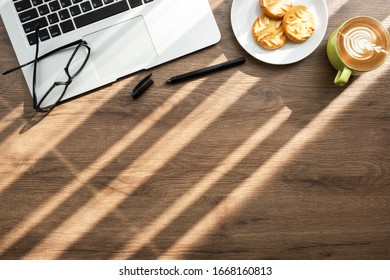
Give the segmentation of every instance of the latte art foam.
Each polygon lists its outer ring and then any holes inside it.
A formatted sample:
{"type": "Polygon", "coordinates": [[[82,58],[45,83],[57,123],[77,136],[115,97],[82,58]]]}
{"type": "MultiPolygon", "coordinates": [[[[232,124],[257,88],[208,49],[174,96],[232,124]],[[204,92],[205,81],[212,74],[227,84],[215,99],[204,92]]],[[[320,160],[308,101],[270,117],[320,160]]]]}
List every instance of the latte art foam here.
{"type": "Polygon", "coordinates": [[[344,44],[345,48],[349,55],[358,60],[364,60],[372,58],[375,53],[385,52],[380,45],[379,47],[375,42],[377,42],[376,35],[373,31],[368,28],[362,27],[358,27],[350,30],[345,34],[341,34],[344,38],[344,44]]]}
{"type": "Polygon", "coordinates": [[[337,49],[343,61],[349,66],[354,69],[365,71],[373,69],[384,63],[388,56],[389,42],[388,36],[379,23],[372,19],[368,18],[356,18],[347,23],[340,29],[337,40],[337,49]]]}

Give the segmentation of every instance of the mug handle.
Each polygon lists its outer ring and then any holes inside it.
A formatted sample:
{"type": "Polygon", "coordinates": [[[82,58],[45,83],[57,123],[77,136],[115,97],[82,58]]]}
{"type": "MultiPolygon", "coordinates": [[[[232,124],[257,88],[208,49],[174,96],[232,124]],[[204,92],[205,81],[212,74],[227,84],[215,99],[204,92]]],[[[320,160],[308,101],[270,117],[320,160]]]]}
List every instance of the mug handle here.
{"type": "Polygon", "coordinates": [[[352,73],[352,70],[347,67],[342,68],[344,69],[338,71],[338,73],[335,78],[334,81],[335,84],[340,86],[344,86],[348,81],[352,73]]]}

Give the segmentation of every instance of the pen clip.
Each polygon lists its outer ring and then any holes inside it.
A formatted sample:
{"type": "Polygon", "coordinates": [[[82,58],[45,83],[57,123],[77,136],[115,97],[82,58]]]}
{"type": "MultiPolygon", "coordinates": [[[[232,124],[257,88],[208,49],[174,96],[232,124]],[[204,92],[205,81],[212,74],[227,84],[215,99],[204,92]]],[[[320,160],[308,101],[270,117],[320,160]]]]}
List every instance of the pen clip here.
{"type": "Polygon", "coordinates": [[[132,96],[134,100],[140,97],[154,82],[151,78],[152,77],[152,73],[151,73],[139,82],[133,90],[132,96]]]}

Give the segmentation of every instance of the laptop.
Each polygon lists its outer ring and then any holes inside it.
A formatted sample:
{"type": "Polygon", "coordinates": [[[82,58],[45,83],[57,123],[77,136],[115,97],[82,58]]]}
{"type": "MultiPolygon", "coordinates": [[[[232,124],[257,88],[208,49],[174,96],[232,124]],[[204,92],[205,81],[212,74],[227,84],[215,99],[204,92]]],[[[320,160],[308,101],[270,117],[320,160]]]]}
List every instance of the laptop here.
{"type": "MultiPolygon", "coordinates": [[[[91,50],[88,62],[80,73],[68,88],[62,100],[71,98],[113,82],[122,77],[143,70],[148,69],[220,42],[221,35],[209,4],[208,0],[0,0],[0,13],[20,65],[35,59],[36,44],[35,29],[38,23],[40,27],[39,56],[68,43],[82,39],[86,41],[91,50]]],[[[73,51],[66,49],[48,57],[40,61],[37,74],[36,91],[38,100],[63,74],[63,70],[73,51]]],[[[29,89],[32,94],[33,64],[22,68],[29,89]]]]}

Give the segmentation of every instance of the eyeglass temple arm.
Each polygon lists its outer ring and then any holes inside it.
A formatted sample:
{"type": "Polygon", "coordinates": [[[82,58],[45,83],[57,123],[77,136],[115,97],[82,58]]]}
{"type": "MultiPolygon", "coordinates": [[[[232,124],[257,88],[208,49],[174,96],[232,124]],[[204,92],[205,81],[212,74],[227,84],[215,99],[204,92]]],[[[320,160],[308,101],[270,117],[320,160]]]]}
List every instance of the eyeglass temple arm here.
{"type": "MultiPolygon", "coordinates": [[[[37,62],[47,57],[56,52],[79,44],[83,42],[84,42],[84,40],[80,40],[82,39],[75,41],[60,47],[49,52],[37,58],[37,62]]],[[[16,67],[14,67],[5,71],[2,75],[6,75],[10,73],[20,69],[33,63],[34,63],[35,60],[33,60],[26,63],[16,67]]]]}

